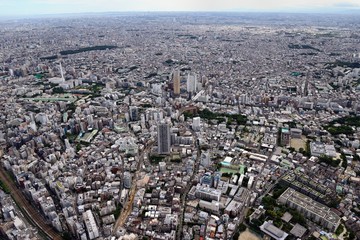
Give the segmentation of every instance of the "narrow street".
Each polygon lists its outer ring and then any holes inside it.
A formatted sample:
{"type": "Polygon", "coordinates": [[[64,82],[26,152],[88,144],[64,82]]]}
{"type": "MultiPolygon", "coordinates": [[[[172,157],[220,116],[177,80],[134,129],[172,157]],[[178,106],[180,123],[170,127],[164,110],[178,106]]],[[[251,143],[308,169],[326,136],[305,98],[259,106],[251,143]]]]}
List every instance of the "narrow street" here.
{"type": "MultiPolygon", "coordinates": [[[[179,216],[178,225],[176,235],[176,239],[181,239],[183,226],[183,216],[184,218],[186,199],[188,194],[192,186],[191,182],[192,182],[195,176],[198,172],[200,163],[201,151],[199,147],[198,147],[197,151],[197,155],[194,166],[193,172],[190,178],[189,183],[190,184],[187,184],[184,192],[181,197],[181,202],[182,210],[179,216]]],[[[197,140],[196,133],[192,130],[191,131],[194,137],[194,141],[196,144],[197,140]]]]}

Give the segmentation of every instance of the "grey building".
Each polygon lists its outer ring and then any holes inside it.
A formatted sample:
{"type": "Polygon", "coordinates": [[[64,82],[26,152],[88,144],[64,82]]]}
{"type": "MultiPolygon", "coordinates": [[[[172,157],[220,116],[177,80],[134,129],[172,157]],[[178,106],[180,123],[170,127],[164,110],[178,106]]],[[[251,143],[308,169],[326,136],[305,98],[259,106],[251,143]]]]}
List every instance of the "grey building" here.
{"type": "Polygon", "coordinates": [[[161,154],[169,154],[170,152],[171,143],[170,130],[170,126],[166,123],[160,123],[158,126],[158,153],[161,154]]]}
{"type": "Polygon", "coordinates": [[[340,217],[328,207],[295,190],[289,187],[278,199],[279,203],[286,205],[297,210],[301,213],[306,217],[311,219],[332,231],[335,231],[340,224],[340,217]]]}

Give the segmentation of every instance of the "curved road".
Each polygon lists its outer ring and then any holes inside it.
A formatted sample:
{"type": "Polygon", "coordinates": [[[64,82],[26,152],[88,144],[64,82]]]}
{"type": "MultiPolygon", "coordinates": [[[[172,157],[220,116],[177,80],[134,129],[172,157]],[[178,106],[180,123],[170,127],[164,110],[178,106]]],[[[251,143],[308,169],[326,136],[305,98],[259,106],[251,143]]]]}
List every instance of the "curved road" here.
{"type": "Polygon", "coordinates": [[[11,192],[10,194],[16,203],[19,207],[34,225],[39,229],[46,234],[49,239],[57,240],[61,240],[63,239],[59,233],[55,231],[52,227],[47,224],[46,223],[43,216],[38,212],[39,211],[32,206],[24,196],[20,190],[17,187],[13,181],[8,175],[3,167],[0,167],[0,178],[9,188],[11,192]]]}

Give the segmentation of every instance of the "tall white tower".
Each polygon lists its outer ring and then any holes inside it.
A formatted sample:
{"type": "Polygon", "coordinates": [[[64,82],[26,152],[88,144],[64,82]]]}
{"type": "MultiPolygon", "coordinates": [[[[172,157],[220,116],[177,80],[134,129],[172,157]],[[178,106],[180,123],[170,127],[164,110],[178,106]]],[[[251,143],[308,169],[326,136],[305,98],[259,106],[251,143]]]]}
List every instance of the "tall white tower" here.
{"type": "Polygon", "coordinates": [[[63,80],[64,82],[65,80],[64,75],[61,62],[60,63],[59,68],[60,66],[61,77],[63,80]]]}
{"type": "Polygon", "coordinates": [[[197,80],[196,75],[190,75],[189,73],[187,80],[187,92],[191,93],[195,93],[197,89],[197,80]]]}

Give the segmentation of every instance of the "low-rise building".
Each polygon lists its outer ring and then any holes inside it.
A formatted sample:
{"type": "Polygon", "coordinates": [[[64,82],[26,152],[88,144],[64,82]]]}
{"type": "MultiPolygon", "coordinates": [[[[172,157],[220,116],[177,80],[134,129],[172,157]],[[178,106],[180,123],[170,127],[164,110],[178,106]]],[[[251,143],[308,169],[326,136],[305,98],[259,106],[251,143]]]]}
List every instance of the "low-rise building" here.
{"type": "Polygon", "coordinates": [[[318,223],[332,231],[336,230],[340,223],[340,217],[328,207],[295,190],[289,187],[278,199],[279,203],[286,205],[297,210],[301,213],[306,217],[318,223]]]}
{"type": "Polygon", "coordinates": [[[265,221],[260,227],[261,231],[262,231],[266,234],[277,240],[285,240],[288,235],[288,234],[283,231],[275,226],[273,225],[271,221],[265,221]]]}

